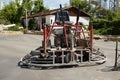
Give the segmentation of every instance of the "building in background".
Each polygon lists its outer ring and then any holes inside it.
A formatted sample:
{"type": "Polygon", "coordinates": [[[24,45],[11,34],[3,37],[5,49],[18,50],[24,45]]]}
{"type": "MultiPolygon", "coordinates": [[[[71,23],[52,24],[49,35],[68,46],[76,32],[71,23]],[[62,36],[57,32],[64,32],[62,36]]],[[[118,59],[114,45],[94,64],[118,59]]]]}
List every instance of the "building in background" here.
{"type": "Polygon", "coordinates": [[[118,11],[120,11],[120,0],[118,0],[118,11]]]}
{"type": "MultiPolygon", "coordinates": [[[[45,11],[36,13],[29,16],[28,17],[28,22],[31,21],[29,20],[34,18],[37,25],[36,28],[38,26],[41,30],[43,26],[43,24],[53,24],[55,21],[55,16],[56,12],[60,10],[61,9],[52,9],[54,10],[45,11]]],[[[77,8],[73,7],[67,7],[69,8],[64,8],[62,9],[68,11],[70,20],[74,25],[76,22],[76,18],[78,10],[77,8]]],[[[81,11],[79,19],[79,23],[80,22],[84,25],[88,26],[89,24],[90,19],[90,15],[89,15],[85,12],[81,11]]],[[[26,24],[26,21],[24,17],[23,19],[23,23],[26,24]]]]}
{"type": "Polygon", "coordinates": [[[72,0],[70,0],[70,5],[72,2],[72,0]]]}
{"type": "Polygon", "coordinates": [[[0,11],[2,9],[3,5],[3,1],[1,0],[0,1],[0,11]]]}
{"type": "Polygon", "coordinates": [[[109,10],[115,11],[116,12],[120,11],[120,0],[109,0],[109,10]]]}
{"type": "Polygon", "coordinates": [[[109,4],[108,0],[101,0],[101,7],[106,8],[104,9],[109,9],[109,4]]]}
{"type": "MultiPolygon", "coordinates": [[[[105,8],[105,9],[117,12],[120,11],[120,0],[87,0],[87,1],[91,1],[89,2],[93,1],[97,1],[98,2],[100,7],[105,8]]],[[[85,1],[86,1],[86,0],[83,0],[85,1]]]]}
{"type": "Polygon", "coordinates": [[[120,0],[88,0],[91,1],[97,1],[99,3],[100,7],[113,11],[117,11],[115,12],[120,11],[120,0]]]}
{"type": "Polygon", "coordinates": [[[99,6],[106,9],[109,9],[109,0],[88,0],[90,1],[94,1],[98,2],[99,6]]]}

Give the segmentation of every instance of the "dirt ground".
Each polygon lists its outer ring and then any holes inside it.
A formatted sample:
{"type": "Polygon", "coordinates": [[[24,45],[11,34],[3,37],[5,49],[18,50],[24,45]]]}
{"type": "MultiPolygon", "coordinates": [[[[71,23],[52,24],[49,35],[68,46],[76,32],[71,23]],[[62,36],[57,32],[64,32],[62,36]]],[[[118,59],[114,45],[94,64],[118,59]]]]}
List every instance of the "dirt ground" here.
{"type": "Polygon", "coordinates": [[[17,63],[20,59],[22,57],[26,54],[30,52],[30,51],[35,49],[39,46],[41,45],[42,37],[43,36],[37,35],[4,35],[0,35],[0,80],[120,80],[120,71],[112,71],[110,70],[114,64],[115,48],[115,42],[110,41],[106,42],[105,42],[102,40],[94,41],[95,48],[100,48],[103,53],[107,56],[107,62],[101,65],[96,66],[84,67],[69,68],[55,69],[42,70],[24,69],[17,66],[17,63]]]}

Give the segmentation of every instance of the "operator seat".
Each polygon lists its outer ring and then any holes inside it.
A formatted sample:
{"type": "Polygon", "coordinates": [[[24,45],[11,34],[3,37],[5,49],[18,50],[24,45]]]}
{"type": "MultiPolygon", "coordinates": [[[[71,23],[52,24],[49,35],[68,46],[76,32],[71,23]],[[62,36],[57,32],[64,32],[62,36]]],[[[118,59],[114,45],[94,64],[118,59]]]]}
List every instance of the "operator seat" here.
{"type": "Polygon", "coordinates": [[[72,22],[70,22],[68,11],[62,11],[62,14],[61,12],[61,11],[58,11],[55,15],[55,22],[58,24],[62,24],[63,21],[64,21],[65,24],[72,24],[72,22]],[[62,21],[62,16],[63,14],[63,19],[62,21]]]}
{"type": "MultiPolygon", "coordinates": [[[[62,11],[62,14],[61,11],[58,11],[55,16],[55,22],[58,24],[68,24],[66,28],[66,33],[68,36],[68,38],[71,33],[70,32],[70,28],[72,28],[68,26],[72,26],[70,25],[74,23],[70,22],[69,15],[68,16],[68,11],[62,11]]],[[[63,48],[66,48],[68,46],[64,43],[66,42],[65,39],[64,32],[63,28],[58,28],[54,29],[54,35],[55,33],[54,42],[55,46],[58,47],[59,46],[63,48]]],[[[70,37],[69,39],[71,39],[70,37]]],[[[68,42],[68,44],[69,44],[69,43],[68,42]]]]}

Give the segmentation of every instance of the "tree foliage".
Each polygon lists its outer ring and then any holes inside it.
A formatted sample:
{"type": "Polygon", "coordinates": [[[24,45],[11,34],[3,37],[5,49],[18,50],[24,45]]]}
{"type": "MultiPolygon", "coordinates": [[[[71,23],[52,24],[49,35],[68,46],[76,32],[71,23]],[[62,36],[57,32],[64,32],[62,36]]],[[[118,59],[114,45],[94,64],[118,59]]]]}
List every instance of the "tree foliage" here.
{"type": "Polygon", "coordinates": [[[3,18],[11,22],[12,23],[16,23],[17,22],[16,19],[17,10],[16,6],[14,2],[10,2],[10,4],[9,5],[5,5],[3,9],[1,11],[2,18],[3,18]]]}
{"type": "Polygon", "coordinates": [[[86,12],[89,12],[91,7],[89,3],[90,2],[86,2],[82,0],[72,0],[71,6],[75,7],[79,7],[80,4],[80,9],[86,12]]]}
{"type": "Polygon", "coordinates": [[[29,25],[28,26],[29,30],[35,30],[36,26],[35,19],[33,18],[34,19],[30,19],[28,23],[29,25]]]}
{"type": "Polygon", "coordinates": [[[30,15],[30,14],[33,10],[36,11],[41,11],[45,10],[45,8],[43,4],[43,0],[35,0],[34,4],[33,2],[33,0],[15,0],[13,3],[13,1],[9,3],[9,4],[4,6],[2,10],[0,10],[0,19],[4,19],[8,21],[10,21],[10,23],[14,23],[19,24],[20,23],[22,18],[26,13],[27,10],[27,14],[30,15]],[[33,6],[34,5],[34,8],[33,6]]]}
{"type": "Polygon", "coordinates": [[[32,4],[31,0],[16,0],[15,3],[17,7],[17,11],[16,18],[18,21],[19,23],[23,15],[25,15],[26,11],[26,9],[29,14],[32,10],[32,4]]]}
{"type": "Polygon", "coordinates": [[[34,6],[33,10],[34,12],[38,12],[39,11],[40,12],[46,9],[43,4],[43,0],[37,0],[35,1],[34,2],[34,6]]]}
{"type": "Polygon", "coordinates": [[[109,11],[105,17],[101,18],[97,18],[92,20],[92,23],[94,23],[94,28],[95,34],[108,35],[120,35],[120,12],[115,13],[117,12],[113,12],[109,11]]]}

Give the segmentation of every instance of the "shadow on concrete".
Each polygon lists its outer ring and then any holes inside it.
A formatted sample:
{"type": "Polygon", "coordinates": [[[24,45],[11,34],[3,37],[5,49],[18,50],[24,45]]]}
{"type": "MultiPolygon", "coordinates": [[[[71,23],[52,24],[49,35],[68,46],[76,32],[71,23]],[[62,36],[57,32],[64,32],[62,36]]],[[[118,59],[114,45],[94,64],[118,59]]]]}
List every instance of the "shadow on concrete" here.
{"type": "Polygon", "coordinates": [[[103,72],[110,72],[115,71],[119,71],[119,69],[115,69],[114,66],[107,66],[104,68],[100,70],[103,72]]]}

